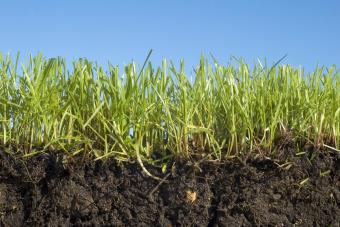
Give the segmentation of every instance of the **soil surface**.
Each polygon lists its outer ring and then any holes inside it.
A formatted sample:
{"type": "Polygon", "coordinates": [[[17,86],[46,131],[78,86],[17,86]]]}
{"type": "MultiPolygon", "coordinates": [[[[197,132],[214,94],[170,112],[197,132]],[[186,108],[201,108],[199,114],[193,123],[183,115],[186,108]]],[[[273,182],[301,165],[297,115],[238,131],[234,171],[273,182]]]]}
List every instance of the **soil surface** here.
{"type": "Polygon", "coordinates": [[[111,160],[92,162],[83,161],[81,157],[66,159],[60,154],[43,154],[26,160],[7,153],[0,149],[0,226],[340,226],[340,153],[305,150],[305,154],[295,156],[296,150],[288,147],[271,159],[258,157],[249,158],[247,162],[242,162],[236,159],[219,162],[215,162],[197,158],[193,161],[173,161],[165,174],[158,168],[146,164],[146,168],[153,174],[165,179],[161,182],[146,176],[136,162],[125,162],[121,164],[111,160]]]}

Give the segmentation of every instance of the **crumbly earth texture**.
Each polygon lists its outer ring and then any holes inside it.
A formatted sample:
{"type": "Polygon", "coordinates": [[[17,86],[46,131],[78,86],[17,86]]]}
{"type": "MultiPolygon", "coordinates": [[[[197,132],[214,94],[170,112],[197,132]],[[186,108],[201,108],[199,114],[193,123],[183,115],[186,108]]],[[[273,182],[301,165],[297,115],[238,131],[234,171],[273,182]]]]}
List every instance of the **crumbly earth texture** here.
{"type": "Polygon", "coordinates": [[[190,160],[173,160],[168,165],[167,172],[162,173],[161,168],[149,165],[145,166],[151,173],[165,179],[160,182],[145,175],[136,161],[126,162],[120,164],[112,160],[89,162],[80,156],[66,160],[61,153],[42,154],[25,160],[14,154],[8,155],[4,149],[0,149],[0,226],[148,226],[340,226],[340,153],[306,150],[306,154],[295,156],[296,150],[288,147],[283,149],[271,158],[260,156],[249,158],[246,162],[235,159],[223,161],[210,161],[206,159],[194,158],[190,160]]]}

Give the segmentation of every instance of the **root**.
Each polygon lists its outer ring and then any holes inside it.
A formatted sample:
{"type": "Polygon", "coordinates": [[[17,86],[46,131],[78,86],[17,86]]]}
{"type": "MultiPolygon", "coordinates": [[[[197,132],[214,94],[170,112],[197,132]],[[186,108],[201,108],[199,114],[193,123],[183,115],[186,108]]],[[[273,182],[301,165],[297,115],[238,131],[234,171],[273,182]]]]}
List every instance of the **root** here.
{"type": "Polygon", "coordinates": [[[162,179],[158,177],[151,174],[145,167],[142,161],[139,151],[139,149],[136,149],[137,159],[137,160],[141,167],[144,173],[148,176],[156,180],[161,181],[162,181],[162,179]]]}

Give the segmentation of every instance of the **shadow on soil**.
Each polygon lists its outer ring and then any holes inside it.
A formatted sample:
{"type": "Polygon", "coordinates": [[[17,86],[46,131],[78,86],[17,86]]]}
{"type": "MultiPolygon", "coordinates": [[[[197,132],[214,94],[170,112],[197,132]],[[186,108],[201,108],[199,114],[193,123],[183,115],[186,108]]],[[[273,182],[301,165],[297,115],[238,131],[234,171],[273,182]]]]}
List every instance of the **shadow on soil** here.
{"type": "Polygon", "coordinates": [[[161,173],[160,169],[148,165],[148,168],[153,174],[167,176],[163,183],[144,176],[138,164],[129,162],[119,165],[113,161],[86,163],[79,158],[65,163],[60,155],[42,155],[32,158],[27,162],[14,156],[10,156],[0,150],[0,226],[137,226],[294,226],[339,226],[340,218],[340,155],[320,152],[310,161],[308,155],[297,157],[293,155],[294,149],[288,149],[277,160],[280,164],[287,163],[281,167],[271,159],[252,159],[246,163],[235,160],[219,162],[202,161],[194,166],[188,162],[178,161],[167,175],[161,173]]]}

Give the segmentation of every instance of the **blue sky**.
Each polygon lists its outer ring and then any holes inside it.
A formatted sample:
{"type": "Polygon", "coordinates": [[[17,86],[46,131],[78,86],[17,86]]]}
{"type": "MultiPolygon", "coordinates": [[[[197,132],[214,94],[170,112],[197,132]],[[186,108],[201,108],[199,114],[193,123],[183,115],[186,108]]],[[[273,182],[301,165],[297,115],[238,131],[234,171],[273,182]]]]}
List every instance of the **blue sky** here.
{"type": "Polygon", "coordinates": [[[340,1],[318,1],[314,0],[304,1],[258,1],[254,0],[224,1],[175,0],[169,1],[133,0],[117,1],[80,1],[70,0],[48,1],[21,1],[2,1],[0,11],[1,24],[0,31],[0,50],[3,54],[20,52],[22,57],[41,51],[46,57],[59,56],[65,57],[69,61],[82,57],[86,57],[101,64],[105,64],[109,61],[114,64],[123,65],[135,59],[141,66],[150,48],[154,50],[151,59],[153,63],[160,64],[162,58],[171,59],[177,63],[183,57],[189,68],[198,63],[201,52],[208,56],[211,52],[221,63],[228,63],[231,56],[242,57],[251,64],[257,58],[266,59],[269,64],[288,54],[284,62],[295,66],[302,65],[308,70],[312,70],[317,64],[328,66],[332,64],[340,65],[340,1]]]}

